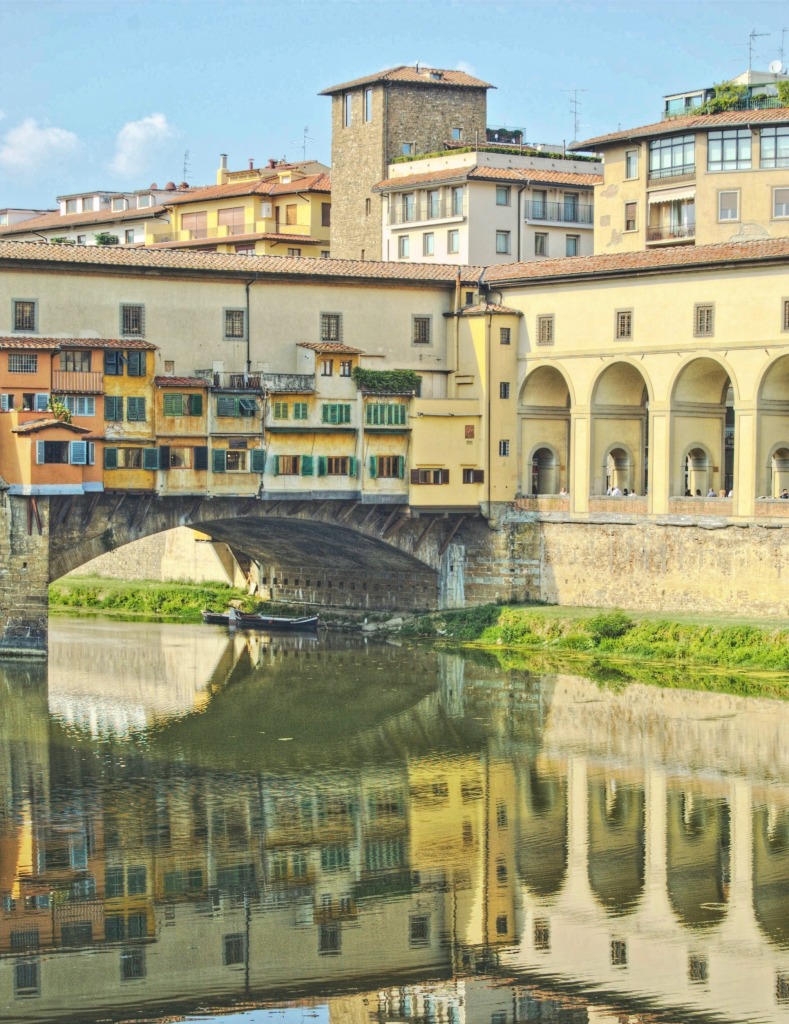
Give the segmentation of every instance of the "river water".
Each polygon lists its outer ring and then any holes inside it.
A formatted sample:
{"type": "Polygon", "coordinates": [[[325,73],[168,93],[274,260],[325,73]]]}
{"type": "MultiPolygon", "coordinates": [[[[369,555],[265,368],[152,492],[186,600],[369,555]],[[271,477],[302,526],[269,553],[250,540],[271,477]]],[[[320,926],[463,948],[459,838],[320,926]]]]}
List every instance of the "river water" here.
{"type": "Polygon", "coordinates": [[[3,1022],[217,1020],[237,1024],[360,1024],[418,1020],[431,1024],[589,1024],[789,1021],[789,706],[781,702],[649,686],[606,687],[577,675],[538,674],[488,655],[453,653],[332,636],[231,636],[221,628],[54,619],[49,662],[0,664],[0,1017],[3,1022]]]}

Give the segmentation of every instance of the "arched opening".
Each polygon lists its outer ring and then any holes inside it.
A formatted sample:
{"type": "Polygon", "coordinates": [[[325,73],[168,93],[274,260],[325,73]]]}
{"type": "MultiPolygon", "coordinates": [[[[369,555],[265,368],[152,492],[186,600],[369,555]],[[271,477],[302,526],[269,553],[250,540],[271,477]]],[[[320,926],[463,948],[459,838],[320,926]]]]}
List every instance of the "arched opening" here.
{"type": "Polygon", "coordinates": [[[675,382],[671,412],[672,440],[672,468],[669,491],[672,496],[701,495],[728,493],[734,488],[735,449],[734,445],[735,423],[734,390],[726,369],[714,359],[705,356],[694,359],[683,368],[675,382]]]}
{"type": "Polygon", "coordinates": [[[611,776],[606,779],[592,782],[589,792],[589,879],[591,887],[601,905],[612,914],[624,914],[633,909],[642,896],[645,877],[645,803],[643,790],[611,776]]]}
{"type": "Polygon", "coordinates": [[[531,463],[531,486],[530,493],[534,495],[539,494],[553,494],[558,492],[557,480],[559,469],[559,460],[556,454],[551,448],[542,447],[533,453],[531,463]]]}
{"type": "Polygon", "coordinates": [[[786,914],[786,894],[789,888],[789,808],[772,803],[754,808],[753,816],[753,872],[754,912],[760,927],[769,940],[785,948],[789,945],[789,921],[786,914]]]}
{"type": "Polygon", "coordinates": [[[522,388],[519,408],[522,452],[524,461],[521,466],[519,489],[521,494],[556,494],[564,487],[569,489],[569,449],[571,400],[568,385],[560,372],[552,367],[543,366],[536,369],[528,376],[522,388]]]}
{"type": "Polygon", "coordinates": [[[774,498],[781,497],[783,491],[789,491],[789,446],[777,448],[772,455],[769,468],[770,476],[767,494],[774,498]]]}
{"type": "Polygon", "coordinates": [[[784,488],[789,489],[789,354],[774,361],[765,372],[758,392],[758,445],[756,491],[757,496],[780,497],[784,488]]]}
{"type": "Polygon", "coordinates": [[[532,763],[525,767],[519,781],[520,827],[516,847],[517,870],[521,881],[535,895],[546,899],[557,895],[564,883],[567,863],[567,780],[557,773],[542,771],[532,763]]]}
{"type": "Polygon", "coordinates": [[[646,381],[640,370],[629,363],[617,362],[605,368],[595,384],[592,402],[592,465],[591,494],[603,495],[616,486],[623,494],[625,489],[641,494],[646,493],[648,486],[648,423],[649,395],[646,381]]]}
{"type": "Polygon", "coordinates": [[[709,798],[691,789],[676,789],[668,793],[667,822],[667,882],[669,899],[678,918],[689,927],[710,926],[717,924],[725,917],[730,887],[730,811],[725,801],[709,798]]]}

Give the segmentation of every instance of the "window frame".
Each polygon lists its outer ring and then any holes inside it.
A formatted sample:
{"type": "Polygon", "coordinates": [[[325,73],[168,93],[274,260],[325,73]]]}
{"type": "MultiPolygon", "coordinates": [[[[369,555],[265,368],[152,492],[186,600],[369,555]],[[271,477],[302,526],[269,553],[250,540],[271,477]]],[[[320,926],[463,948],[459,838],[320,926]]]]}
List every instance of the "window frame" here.
{"type": "Polygon", "coordinates": [[[766,169],[789,168],[789,126],[765,126],[760,129],[760,137],[759,154],[760,168],[766,169]],[[774,139],[773,156],[766,156],[764,141],[770,138],[774,139]],[[781,149],[779,145],[779,139],[786,139],[786,145],[781,149]]]}
{"type": "Polygon", "coordinates": [[[730,128],[712,130],[707,133],[707,173],[721,173],[752,169],[753,161],[753,134],[751,128],[730,128]],[[726,159],[725,142],[734,137],[736,154],[735,159],[726,159]],[[720,158],[713,161],[713,143],[720,143],[720,158]],[[747,157],[741,155],[740,150],[741,143],[747,143],[747,157]]]}
{"type": "Polygon", "coordinates": [[[245,341],[247,338],[247,312],[245,308],[241,307],[223,307],[222,314],[223,340],[234,342],[245,341]],[[241,320],[241,334],[234,333],[232,329],[232,320],[240,314],[241,320]]]}
{"type": "Polygon", "coordinates": [[[637,214],[638,212],[638,205],[637,201],[629,201],[624,202],[624,232],[633,232],[637,230],[638,222],[637,214]]]}
{"type": "Polygon", "coordinates": [[[789,219],[789,186],[777,186],[772,189],[771,216],[771,220],[784,220],[789,219]],[[786,193],[786,200],[780,204],[787,211],[780,214],[776,212],[778,204],[777,199],[778,192],[786,193]]]}
{"type": "Polygon", "coordinates": [[[783,297],[781,308],[782,312],[781,323],[782,324],[781,329],[782,332],[789,332],[789,297],[783,297]]]}
{"type": "Polygon", "coordinates": [[[581,255],[580,254],[581,236],[578,234],[566,234],[565,239],[565,258],[575,258],[581,255]],[[569,252],[570,248],[574,248],[575,252],[569,252]]]}
{"type": "Polygon", "coordinates": [[[79,373],[86,373],[91,371],[92,361],[92,351],[83,349],[65,349],[60,352],[59,357],[59,369],[64,372],[79,373]],[[82,365],[77,366],[75,362],[79,362],[82,365]]]}
{"type": "Polygon", "coordinates": [[[498,184],[496,185],[495,202],[495,206],[507,207],[511,205],[511,186],[498,184]]]}
{"type": "Polygon", "coordinates": [[[322,343],[342,343],[343,339],[343,318],[341,312],[321,311],[319,315],[319,341],[322,343]]]}
{"type": "Polygon", "coordinates": [[[499,457],[509,457],[511,452],[510,439],[500,439],[498,443],[498,453],[499,457]]]}
{"type": "Polygon", "coordinates": [[[509,381],[501,381],[500,384],[499,398],[505,400],[510,398],[510,390],[511,390],[509,381]]]}
{"type": "Polygon", "coordinates": [[[512,234],[511,230],[497,229],[495,233],[495,249],[496,255],[510,255],[512,250],[512,243],[511,238],[512,234]]]}
{"type": "Polygon", "coordinates": [[[539,256],[548,256],[549,232],[535,232],[534,237],[534,255],[539,256]]]}
{"type": "Polygon", "coordinates": [[[119,306],[119,329],[121,338],[144,338],[146,331],[145,303],[121,303],[119,306]],[[136,327],[131,323],[135,315],[135,310],[138,323],[136,327]]]}
{"type": "Polygon", "coordinates": [[[27,299],[13,298],[11,315],[12,329],[11,333],[18,334],[34,334],[39,332],[39,312],[37,299],[27,299]],[[32,327],[17,326],[20,319],[19,315],[21,306],[30,306],[32,315],[32,327]]]}
{"type": "Polygon", "coordinates": [[[551,346],[555,344],[555,314],[538,314],[536,318],[535,335],[536,346],[551,346]]]}
{"type": "Polygon", "coordinates": [[[717,219],[718,223],[732,223],[740,221],[740,209],[741,195],[739,189],[722,189],[717,192],[717,219]],[[722,216],[722,198],[725,196],[736,196],[736,203],[735,216],[727,217],[722,216]]]}
{"type": "Polygon", "coordinates": [[[344,128],[351,127],[353,120],[352,99],[353,93],[349,91],[342,94],[342,124],[344,128]]]}
{"type": "Polygon", "coordinates": [[[410,259],[410,237],[407,233],[398,237],[398,259],[410,259]]]}
{"type": "Polygon", "coordinates": [[[456,228],[447,230],[447,253],[451,255],[458,254],[460,249],[459,230],[456,228]]]}
{"type": "Polygon", "coordinates": [[[432,346],[433,342],[432,319],[432,315],[428,314],[412,314],[411,321],[411,345],[416,346],[420,348],[432,346]],[[420,334],[426,334],[426,340],[420,340],[420,334]]]}
{"type": "Polygon", "coordinates": [[[715,305],[714,302],[694,303],[693,336],[697,338],[709,338],[714,337],[715,329],[715,305]]]}
{"type": "Polygon", "coordinates": [[[373,119],[373,88],[370,86],[364,88],[363,93],[363,118],[365,123],[370,123],[373,119]]]}
{"type": "Polygon", "coordinates": [[[614,340],[619,341],[629,341],[633,340],[634,332],[634,311],[632,307],[627,308],[620,308],[615,310],[614,328],[614,340]]]}
{"type": "Polygon", "coordinates": [[[639,176],[639,148],[625,150],[625,167],[624,180],[636,180],[639,176]],[[635,173],[630,173],[631,169],[631,163],[634,164],[635,173]]]}
{"type": "Polygon", "coordinates": [[[422,238],[422,253],[423,257],[431,257],[435,255],[435,236],[433,231],[423,233],[422,238]]]}

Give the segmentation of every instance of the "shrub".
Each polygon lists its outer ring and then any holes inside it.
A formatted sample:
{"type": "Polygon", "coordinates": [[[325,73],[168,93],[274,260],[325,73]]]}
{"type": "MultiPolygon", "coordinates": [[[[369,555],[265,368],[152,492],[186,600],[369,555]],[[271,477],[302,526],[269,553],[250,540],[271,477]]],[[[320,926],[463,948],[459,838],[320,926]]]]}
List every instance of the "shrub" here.
{"type": "Polygon", "coordinates": [[[618,610],[611,612],[601,613],[589,619],[586,624],[587,629],[597,640],[604,639],[615,639],[623,636],[634,627],[634,622],[624,612],[618,610]]]}

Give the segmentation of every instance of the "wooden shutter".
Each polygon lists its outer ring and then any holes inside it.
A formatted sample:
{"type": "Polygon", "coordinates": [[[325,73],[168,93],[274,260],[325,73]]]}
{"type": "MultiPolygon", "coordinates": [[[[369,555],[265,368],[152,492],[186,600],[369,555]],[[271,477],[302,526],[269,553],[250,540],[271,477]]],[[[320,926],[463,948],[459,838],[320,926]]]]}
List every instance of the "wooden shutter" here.
{"type": "Polygon", "coordinates": [[[442,469],[438,472],[440,472],[440,484],[449,484],[449,469],[442,469]]]}
{"type": "Polygon", "coordinates": [[[127,421],[145,421],[145,397],[127,397],[127,421]]]}
{"type": "Polygon", "coordinates": [[[214,472],[221,473],[226,472],[226,454],[225,450],[217,449],[213,449],[212,454],[212,468],[214,472]]]}
{"type": "Polygon", "coordinates": [[[372,480],[377,478],[377,456],[371,455],[369,458],[369,474],[372,480]]]}
{"type": "Polygon", "coordinates": [[[318,476],[325,476],[327,472],[327,460],[325,456],[318,456],[318,476]]]}
{"type": "Polygon", "coordinates": [[[201,416],[203,409],[203,396],[200,394],[192,394],[187,396],[188,415],[193,416],[201,416]]]}
{"type": "Polygon", "coordinates": [[[184,396],[179,394],[168,393],[164,395],[163,404],[163,411],[165,416],[179,416],[183,415],[183,400],[184,396]]]}
{"type": "Polygon", "coordinates": [[[146,368],[146,355],[145,351],[133,350],[127,353],[127,372],[129,376],[145,376],[146,368]]]}
{"type": "Polygon", "coordinates": [[[402,456],[398,456],[398,478],[403,480],[405,471],[405,458],[402,456]]]}
{"type": "Polygon", "coordinates": [[[301,458],[301,476],[313,476],[314,472],[314,459],[312,455],[303,455],[301,458]]]}
{"type": "Polygon", "coordinates": [[[235,399],[229,396],[219,396],[217,399],[217,417],[231,417],[235,416],[235,399]]]}
{"type": "Polygon", "coordinates": [[[72,465],[87,465],[87,445],[85,441],[70,441],[70,447],[69,460],[72,465]]]}
{"type": "Polygon", "coordinates": [[[273,472],[275,476],[279,475],[279,455],[274,455],[274,468],[273,472]]]}
{"type": "Polygon", "coordinates": [[[104,452],[104,469],[116,469],[118,465],[118,448],[105,447],[104,452]]]}
{"type": "Polygon", "coordinates": [[[157,470],[159,467],[159,459],[158,450],[155,448],[144,448],[142,457],[143,465],[143,469],[148,470],[157,470]]]}
{"type": "Polygon", "coordinates": [[[118,396],[105,396],[104,403],[105,421],[118,421],[122,419],[122,398],[118,396]]]}
{"type": "Polygon", "coordinates": [[[349,477],[356,478],[357,476],[357,460],[355,456],[351,456],[349,459],[349,471],[348,473],[349,477]]]}
{"type": "Polygon", "coordinates": [[[159,469],[164,470],[170,470],[170,445],[167,446],[160,446],[158,450],[159,454],[159,469]]]}
{"type": "Polygon", "coordinates": [[[238,401],[239,413],[240,417],[252,417],[255,415],[257,408],[256,403],[254,399],[245,399],[243,398],[238,401]]]}
{"type": "Polygon", "coordinates": [[[266,453],[264,449],[252,449],[250,452],[250,471],[262,473],[265,471],[266,453]]]}
{"type": "Polygon", "coordinates": [[[419,484],[420,481],[419,476],[419,469],[412,469],[410,473],[410,484],[419,484]]]}

